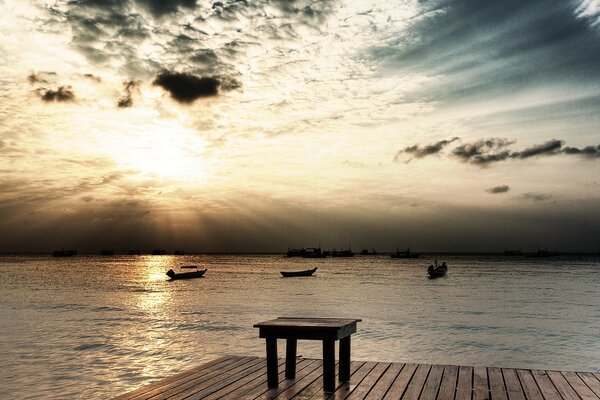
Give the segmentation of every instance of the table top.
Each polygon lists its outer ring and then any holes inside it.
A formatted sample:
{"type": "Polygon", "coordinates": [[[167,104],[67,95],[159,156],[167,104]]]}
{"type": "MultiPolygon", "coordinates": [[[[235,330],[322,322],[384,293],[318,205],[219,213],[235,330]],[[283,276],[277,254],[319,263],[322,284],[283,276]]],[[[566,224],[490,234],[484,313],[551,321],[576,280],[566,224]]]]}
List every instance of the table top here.
{"type": "Polygon", "coordinates": [[[339,318],[310,318],[288,317],[279,317],[279,318],[254,324],[254,327],[260,329],[260,337],[296,338],[303,339],[340,339],[348,336],[356,332],[356,323],[362,321],[361,319],[339,318]]]}

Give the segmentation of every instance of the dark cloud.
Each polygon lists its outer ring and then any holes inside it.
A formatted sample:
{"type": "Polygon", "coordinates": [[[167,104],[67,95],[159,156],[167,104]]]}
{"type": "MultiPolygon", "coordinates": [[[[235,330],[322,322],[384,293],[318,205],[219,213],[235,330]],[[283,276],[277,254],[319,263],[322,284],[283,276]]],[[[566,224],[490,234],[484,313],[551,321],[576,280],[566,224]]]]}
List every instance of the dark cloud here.
{"type": "Polygon", "coordinates": [[[70,86],[61,86],[56,89],[52,89],[40,88],[35,91],[40,95],[40,96],[43,101],[50,102],[67,102],[75,100],[75,94],[70,86]]]}
{"type": "Polygon", "coordinates": [[[537,156],[541,156],[556,155],[560,153],[560,150],[563,144],[564,143],[560,140],[553,139],[542,144],[533,146],[522,151],[513,153],[509,156],[512,158],[524,159],[537,156]]]}
{"type": "Polygon", "coordinates": [[[200,77],[187,73],[183,73],[164,71],[157,76],[153,83],[168,91],[174,99],[182,103],[191,103],[199,98],[204,97],[217,96],[221,81],[214,77],[200,77]]]}
{"type": "Polygon", "coordinates": [[[552,196],[548,194],[538,193],[530,193],[532,192],[523,194],[522,198],[526,200],[529,200],[535,202],[540,202],[548,200],[552,198],[552,196]]]}
{"type": "Polygon", "coordinates": [[[562,153],[570,155],[579,155],[585,158],[590,159],[600,158],[600,145],[596,146],[587,146],[581,149],[573,147],[566,147],[562,149],[562,153]]]}
{"type": "Polygon", "coordinates": [[[196,8],[196,0],[136,0],[136,4],[137,2],[149,10],[154,16],[159,17],[163,16],[167,14],[175,12],[182,8],[190,10],[196,8]]]}
{"type": "Polygon", "coordinates": [[[141,81],[131,80],[123,82],[124,92],[125,92],[119,99],[117,105],[120,108],[127,108],[133,105],[133,92],[139,92],[139,88],[141,84],[141,81]]]}
{"type": "Polygon", "coordinates": [[[27,78],[30,84],[41,83],[47,83],[47,80],[43,78],[43,77],[41,74],[32,72],[27,78]]]}
{"type": "Polygon", "coordinates": [[[499,138],[491,138],[471,143],[458,146],[453,150],[452,154],[465,162],[483,166],[495,162],[506,160],[510,155],[510,151],[506,149],[509,146],[515,142],[507,139],[499,138]]]}
{"type": "Polygon", "coordinates": [[[496,194],[505,193],[509,191],[510,189],[511,188],[507,185],[499,185],[501,186],[496,186],[485,190],[489,193],[496,194]]]}
{"type": "Polygon", "coordinates": [[[86,73],[82,76],[93,81],[97,83],[103,82],[102,81],[102,79],[98,76],[88,73],[86,73]]]}
{"type": "Polygon", "coordinates": [[[422,158],[431,155],[437,154],[441,152],[447,145],[459,139],[457,136],[453,138],[448,140],[442,140],[432,144],[426,145],[422,147],[418,145],[408,146],[402,150],[398,151],[394,158],[394,162],[398,162],[402,154],[408,154],[417,158],[422,158]]]}
{"type": "Polygon", "coordinates": [[[406,70],[422,72],[436,76],[435,88],[429,87],[423,88],[430,94],[434,89],[438,101],[455,102],[464,99],[487,99],[495,95],[512,94],[526,88],[537,88],[559,82],[583,83],[600,82],[600,76],[596,73],[600,68],[600,43],[597,32],[587,19],[576,17],[577,2],[558,0],[507,0],[499,2],[491,2],[472,0],[436,0],[418,2],[422,10],[405,33],[375,48],[371,54],[380,61],[384,60],[392,66],[406,70]]]}

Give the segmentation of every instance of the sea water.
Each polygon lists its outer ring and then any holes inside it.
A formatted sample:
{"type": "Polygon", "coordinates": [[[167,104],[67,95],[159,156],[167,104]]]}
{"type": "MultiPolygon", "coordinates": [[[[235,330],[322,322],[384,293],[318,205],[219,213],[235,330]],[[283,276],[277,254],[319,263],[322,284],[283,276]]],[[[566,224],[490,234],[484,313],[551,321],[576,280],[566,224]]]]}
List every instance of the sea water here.
{"type": "MultiPolygon", "coordinates": [[[[114,396],[225,354],[264,356],[264,343],[252,325],[279,316],[362,317],[352,343],[353,359],[364,360],[496,366],[500,367],[600,371],[600,258],[561,257],[554,259],[530,259],[519,257],[438,257],[449,264],[448,277],[431,280],[426,278],[426,269],[433,257],[404,260],[380,256],[357,256],[352,258],[298,259],[277,255],[221,256],[78,256],[63,259],[43,256],[0,256],[0,398],[103,398],[114,396]],[[168,269],[193,263],[209,270],[202,279],[169,281],[165,274],[168,269]],[[282,278],[278,271],[314,268],[319,267],[314,277],[282,278]]],[[[306,357],[321,357],[319,342],[298,342],[298,353],[306,357]]]]}

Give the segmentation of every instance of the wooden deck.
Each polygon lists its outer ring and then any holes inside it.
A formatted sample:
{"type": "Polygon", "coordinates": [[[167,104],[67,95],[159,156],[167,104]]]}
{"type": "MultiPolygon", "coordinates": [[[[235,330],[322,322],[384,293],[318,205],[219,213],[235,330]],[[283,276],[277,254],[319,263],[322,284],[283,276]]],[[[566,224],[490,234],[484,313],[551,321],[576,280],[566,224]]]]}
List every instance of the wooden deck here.
{"type": "Polygon", "coordinates": [[[117,397],[117,399],[171,399],[293,399],[297,400],[320,399],[393,399],[460,400],[467,399],[480,400],[484,399],[499,400],[552,400],[556,399],[585,400],[600,400],[600,373],[580,372],[571,372],[444,365],[414,364],[354,361],[351,365],[351,384],[338,384],[335,393],[323,393],[322,360],[298,358],[296,379],[288,380],[284,378],[285,359],[279,360],[279,388],[267,389],[266,358],[255,357],[226,356],[117,397]]]}

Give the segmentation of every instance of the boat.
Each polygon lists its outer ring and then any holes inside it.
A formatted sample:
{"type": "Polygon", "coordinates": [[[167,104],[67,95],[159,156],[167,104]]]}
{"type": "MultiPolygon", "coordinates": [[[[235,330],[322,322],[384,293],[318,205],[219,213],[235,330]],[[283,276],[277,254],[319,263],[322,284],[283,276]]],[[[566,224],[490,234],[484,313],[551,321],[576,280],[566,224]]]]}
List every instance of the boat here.
{"type": "Polygon", "coordinates": [[[429,278],[432,279],[445,276],[447,274],[448,268],[445,262],[444,262],[439,266],[437,265],[437,261],[436,259],[435,264],[436,265],[433,264],[429,266],[427,271],[428,275],[429,278]]]}
{"type": "Polygon", "coordinates": [[[64,250],[56,250],[52,252],[53,257],[69,257],[77,255],[77,251],[75,250],[66,250],[62,249],[64,250]]]}
{"type": "Polygon", "coordinates": [[[396,250],[396,253],[393,253],[389,256],[392,258],[399,258],[397,259],[403,258],[401,259],[410,258],[418,258],[420,255],[420,253],[415,253],[411,252],[410,248],[407,248],[406,251],[402,251],[396,250]]]}
{"type": "Polygon", "coordinates": [[[342,250],[338,251],[334,249],[330,254],[333,257],[354,257],[355,254],[350,248],[346,250],[342,250]]]}
{"type": "Polygon", "coordinates": [[[181,272],[177,273],[171,269],[165,274],[168,276],[173,280],[182,279],[199,278],[203,276],[207,270],[208,269],[185,272],[181,272]]]}
{"type": "Polygon", "coordinates": [[[369,250],[365,248],[361,250],[360,255],[365,256],[377,255],[377,253],[373,247],[371,252],[369,252],[369,250]]]}
{"type": "Polygon", "coordinates": [[[320,247],[315,248],[306,248],[298,249],[288,248],[286,255],[286,257],[291,257],[314,258],[325,258],[326,256],[322,251],[320,247]]]}
{"type": "Polygon", "coordinates": [[[557,250],[551,251],[550,252],[547,248],[544,250],[538,249],[537,252],[531,253],[527,253],[526,252],[525,257],[530,258],[536,258],[555,257],[560,255],[560,254],[557,250]]]}
{"type": "Polygon", "coordinates": [[[288,272],[284,271],[280,271],[283,277],[295,277],[308,276],[312,276],[317,269],[317,267],[315,267],[315,268],[302,271],[294,271],[288,272]]]}

